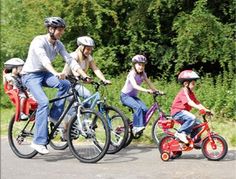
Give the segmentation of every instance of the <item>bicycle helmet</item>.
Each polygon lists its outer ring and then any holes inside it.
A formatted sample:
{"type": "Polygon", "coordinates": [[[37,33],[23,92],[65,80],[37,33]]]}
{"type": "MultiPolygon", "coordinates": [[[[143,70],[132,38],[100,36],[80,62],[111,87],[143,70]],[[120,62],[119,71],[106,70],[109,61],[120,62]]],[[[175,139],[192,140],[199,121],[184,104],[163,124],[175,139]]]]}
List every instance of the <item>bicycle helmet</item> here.
{"type": "Polygon", "coordinates": [[[8,60],[4,63],[5,68],[7,69],[11,69],[19,66],[23,66],[24,65],[24,61],[22,59],[18,58],[12,58],[8,60]]]}
{"type": "Polygon", "coordinates": [[[133,64],[138,63],[142,63],[146,64],[147,62],[147,60],[145,56],[141,55],[136,55],[132,58],[132,62],[133,64]]]}
{"type": "Polygon", "coordinates": [[[186,81],[190,81],[199,79],[200,78],[197,73],[192,70],[185,70],[181,72],[178,77],[178,81],[182,83],[186,81]]]}
{"type": "Polygon", "coordinates": [[[91,37],[87,36],[81,36],[83,37],[78,37],[77,40],[77,45],[80,46],[81,45],[90,47],[94,47],[95,45],[94,41],[91,37]]]}
{"type": "Polygon", "coordinates": [[[58,17],[49,17],[45,19],[44,23],[47,28],[50,27],[54,27],[55,28],[60,27],[65,28],[66,26],[65,22],[62,18],[58,17]]]}

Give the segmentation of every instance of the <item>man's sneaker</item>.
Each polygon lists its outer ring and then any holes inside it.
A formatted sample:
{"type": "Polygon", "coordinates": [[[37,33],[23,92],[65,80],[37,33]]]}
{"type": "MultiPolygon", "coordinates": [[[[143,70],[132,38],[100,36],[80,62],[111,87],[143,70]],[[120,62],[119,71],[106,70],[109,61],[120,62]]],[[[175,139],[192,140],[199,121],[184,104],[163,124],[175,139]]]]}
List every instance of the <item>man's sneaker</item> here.
{"type": "Polygon", "coordinates": [[[132,131],[133,133],[133,135],[135,135],[139,133],[145,129],[144,125],[143,127],[133,127],[132,131]]]}
{"type": "Polygon", "coordinates": [[[176,132],[175,135],[176,138],[180,139],[180,141],[185,142],[183,143],[188,144],[189,142],[187,139],[187,138],[186,134],[182,132],[183,133],[176,132]]]}
{"type": "Polygon", "coordinates": [[[21,120],[25,120],[28,119],[29,116],[25,114],[22,112],[20,114],[20,118],[21,120]]]}
{"type": "Polygon", "coordinates": [[[43,145],[39,145],[32,142],[31,145],[31,147],[41,154],[48,154],[49,152],[47,148],[43,145]]]}

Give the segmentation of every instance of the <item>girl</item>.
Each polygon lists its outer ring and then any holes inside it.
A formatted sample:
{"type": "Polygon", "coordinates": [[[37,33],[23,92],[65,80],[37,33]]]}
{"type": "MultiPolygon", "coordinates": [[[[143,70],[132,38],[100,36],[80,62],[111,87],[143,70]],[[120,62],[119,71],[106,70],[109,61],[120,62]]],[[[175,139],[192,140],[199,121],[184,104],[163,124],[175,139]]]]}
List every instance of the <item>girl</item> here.
{"type": "Polygon", "coordinates": [[[145,129],[144,124],[144,117],[147,111],[147,108],[145,104],[137,97],[138,91],[140,91],[150,93],[157,91],[156,89],[149,79],[148,79],[146,74],[144,70],[145,69],[145,65],[147,61],[146,57],[142,55],[135,55],[132,59],[132,68],[128,75],[124,86],[121,91],[120,99],[123,104],[133,109],[134,113],[133,114],[133,128],[132,130],[134,135],[138,134],[139,133],[145,129]],[[141,85],[144,80],[146,82],[150,89],[146,89],[140,86],[141,85]]]}

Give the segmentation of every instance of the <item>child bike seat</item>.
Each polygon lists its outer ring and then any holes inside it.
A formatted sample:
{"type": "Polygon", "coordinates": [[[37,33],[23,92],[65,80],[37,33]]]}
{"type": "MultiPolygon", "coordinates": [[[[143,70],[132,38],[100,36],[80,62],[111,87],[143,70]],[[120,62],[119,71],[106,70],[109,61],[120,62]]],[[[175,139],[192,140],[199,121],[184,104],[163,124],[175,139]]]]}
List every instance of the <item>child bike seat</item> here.
{"type": "MultiPolygon", "coordinates": [[[[4,91],[8,96],[10,100],[13,104],[15,107],[15,121],[20,121],[20,110],[21,108],[20,103],[20,99],[19,94],[20,90],[18,89],[13,89],[13,86],[9,85],[7,81],[3,80],[4,84],[4,91]]],[[[28,96],[28,92],[27,91],[23,91],[25,94],[27,98],[26,99],[23,108],[23,112],[27,115],[29,115],[31,111],[32,111],[36,110],[37,106],[37,102],[32,98],[28,96]]],[[[5,74],[6,74],[4,70],[3,72],[3,78],[5,74]]]]}

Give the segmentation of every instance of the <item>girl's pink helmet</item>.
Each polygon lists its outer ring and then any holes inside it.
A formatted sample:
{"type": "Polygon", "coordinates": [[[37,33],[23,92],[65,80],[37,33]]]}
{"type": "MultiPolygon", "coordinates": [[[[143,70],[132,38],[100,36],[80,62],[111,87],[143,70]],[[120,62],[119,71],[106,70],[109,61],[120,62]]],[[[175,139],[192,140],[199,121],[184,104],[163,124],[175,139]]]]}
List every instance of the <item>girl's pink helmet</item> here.
{"type": "Polygon", "coordinates": [[[178,77],[178,81],[182,83],[186,81],[190,81],[199,79],[200,78],[197,73],[192,70],[185,70],[181,72],[178,77]]]}

